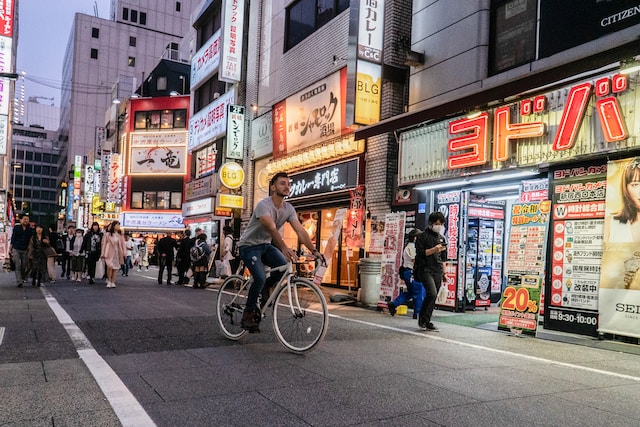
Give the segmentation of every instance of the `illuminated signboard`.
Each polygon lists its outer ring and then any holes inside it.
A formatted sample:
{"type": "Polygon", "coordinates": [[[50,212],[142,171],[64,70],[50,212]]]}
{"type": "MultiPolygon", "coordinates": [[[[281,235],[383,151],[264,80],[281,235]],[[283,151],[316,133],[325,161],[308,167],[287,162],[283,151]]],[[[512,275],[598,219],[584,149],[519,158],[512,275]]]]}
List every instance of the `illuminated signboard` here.
{"type": "Polygon", "coordinates": [[[189,123],[189,129],[188,150],[191,151],[198,148],[203,145],[226,133],[227,129],[227,108],[235,99],[235,89],[231,90],[222,95],[190,118],[189,123]]]}
{"type": "Polygon", "coordinates": [[[244,0],[225,0],[223,5],[224,17],[222,25],[222,49],[220,63],[219,80],[233,83],[240,81],[241,77],[242,52],[243,44],[244,10],[244,0]]]}
{"type": "Polygon", "coordinates": [[[209,77],[213,75],[218,69],[220,63],[221,31],[219,30],[194,54],[191,64],[191,68],[190,87],[191,91],[196,88],[209,77]]]}

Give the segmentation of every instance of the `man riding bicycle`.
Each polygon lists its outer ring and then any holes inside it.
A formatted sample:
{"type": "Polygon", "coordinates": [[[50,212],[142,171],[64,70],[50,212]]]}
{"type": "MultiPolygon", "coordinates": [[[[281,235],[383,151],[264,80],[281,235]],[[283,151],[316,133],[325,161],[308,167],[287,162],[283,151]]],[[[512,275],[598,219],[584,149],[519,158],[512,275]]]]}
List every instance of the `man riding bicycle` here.
{"type": "Polygon", "coordinates": [[[278,267],[297,260],[297,255],[295,251],[287,246],[280,232],[285,222],[289,223],[296,233],[301,243],[305,245],[318,259],[322,257],[298,219],[295,209],[292,205],[284,200],[290,193],[290,180],[287,172],[279,172],[270,179],[270,196],[260,201],[255,208],[245,231],[239,241],[239,256],[252,275],[254,282],[249,291],[241,324],[242,328],[251,332],[259,332],[259,324],[261,320],[261,313],[257,303],[258,298],[267,283],[267,290],[278,281],[284,272],[272,272],[267,282],[265,270],[265,265],[273,268],[278,267]]]}

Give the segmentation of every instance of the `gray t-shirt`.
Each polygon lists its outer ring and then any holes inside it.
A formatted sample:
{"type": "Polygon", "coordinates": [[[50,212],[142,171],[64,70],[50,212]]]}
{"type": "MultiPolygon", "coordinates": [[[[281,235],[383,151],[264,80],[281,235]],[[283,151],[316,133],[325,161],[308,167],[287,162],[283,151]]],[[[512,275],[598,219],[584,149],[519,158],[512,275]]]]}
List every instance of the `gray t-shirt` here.
{"type": "Polygon", "coordinates": [[[259,244],[272,243],[272,236],[260,221],[259,218],[266,215],[272,217],[276,225],[276,229],[280,231],[285,222],[290,222],[296,220],[296,213],[294,207],[289,203],[284,201],[278,210],[273,203],[271,197],[267,197],[259,202],[253,212],[247,227],[240,238],[238,243],[240,247],[247,246],[251,246],[259,244]]]}

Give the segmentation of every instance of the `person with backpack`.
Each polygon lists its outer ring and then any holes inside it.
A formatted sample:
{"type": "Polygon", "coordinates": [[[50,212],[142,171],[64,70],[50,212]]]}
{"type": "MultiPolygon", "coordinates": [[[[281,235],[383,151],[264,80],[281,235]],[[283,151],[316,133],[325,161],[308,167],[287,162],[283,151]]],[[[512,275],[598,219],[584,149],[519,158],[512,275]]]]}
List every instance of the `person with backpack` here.
{"type": "Polygon", "coordinates": [[[221,252],[223,268],[224,275],[227,277],[232,274],[231,261],[235,259],[235,256],[233,252],[234,248],[233,228],[229,226],[225,226],[223,229],[224,239],[222,245],[221,252]]]}
{"type": "Polygon", "coordinates": [[[190,257],[194,280],[193,289],[203,288],[202,289],[206,288],[206,280],[208,271],[209,261],[211,250],[206,241],[207,237],[205,233],[197,235],[194,245],[190,250],[190,257]]]}
{"type": "Polygon", "coordinates": [[[400,269],[400,276],[406,285],[406,291],[399,294],[397,298],[387,304],[390,315],[394,317],[397,306],[405,304],[413,298],[413,319],[417,319],[423,303],[426,293],[423,284],[415,279],[413,270],[416,255],[415,242],[416,238],[422,231],[418,229],[414,229],[407,235],[407,242],[403,251],[403,258],[402,265],[400,269]]]}

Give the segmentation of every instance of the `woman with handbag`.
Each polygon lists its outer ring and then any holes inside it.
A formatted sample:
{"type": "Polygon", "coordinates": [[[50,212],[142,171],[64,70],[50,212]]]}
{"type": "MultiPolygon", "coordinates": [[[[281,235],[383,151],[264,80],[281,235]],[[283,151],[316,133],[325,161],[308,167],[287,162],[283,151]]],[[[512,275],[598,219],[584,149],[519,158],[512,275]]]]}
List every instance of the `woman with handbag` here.
{"type": "Polygon", "coordinates": [[[45,253],[45,247],[50,247],[48,238],[44,233],[44,228],[40,225],[36,225],[35,229],[35,233],[30,239],[27,250],[28,264],[32,274],[32,286],[41,286],[42,279],[47,273],[47,257],[45,253]]]}

